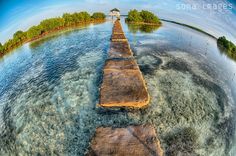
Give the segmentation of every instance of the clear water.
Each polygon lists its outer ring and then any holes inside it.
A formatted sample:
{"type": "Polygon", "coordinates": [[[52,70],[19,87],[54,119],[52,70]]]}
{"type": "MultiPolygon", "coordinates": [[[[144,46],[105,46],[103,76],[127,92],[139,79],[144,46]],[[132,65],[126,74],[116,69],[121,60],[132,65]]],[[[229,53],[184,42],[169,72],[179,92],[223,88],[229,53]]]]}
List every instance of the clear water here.
{"type": "Polygon", "coordinates": [[[98,99],[103,67],[108,52],[112,25],[111,21],[98,25],[91,25],[85,28],[62,33],[32,44],[27,44],[2,59],[0,65],[0,155],[84,155],[97,126],[108,126],[121,127],[132,124],[150,123],[155,126],[164,149],[170,155],[173,143],[167,140],[173,135],[177,136],[178,144],[184,148],[175,149],[179,155],[200,155],[204,156],[227,155],[235,156],[235,149],[233,145],[235,130],[234,108],[236,104],[236,63],[218,50],[215,39],[190,29],[165,22],[162,27],[149,33],[134,31],[123,22],[124,30],[145,78],[152,98],[149,109],[135,111],[128,111],[124,110],[108,112],[99,111],[96,107],[98,99]],[[184,135],[187,129],[192,129],[190,135],[184,135]],[[183,141],[184,137],[190,140],[187,144],[183,141]]]}

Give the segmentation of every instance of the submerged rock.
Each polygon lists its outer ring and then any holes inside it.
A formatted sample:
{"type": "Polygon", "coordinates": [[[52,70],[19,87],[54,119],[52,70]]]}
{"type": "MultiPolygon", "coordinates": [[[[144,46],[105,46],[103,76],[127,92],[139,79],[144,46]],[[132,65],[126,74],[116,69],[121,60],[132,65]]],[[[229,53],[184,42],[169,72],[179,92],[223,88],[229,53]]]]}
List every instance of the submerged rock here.
{"type": "Polygon", "coordinates": [[[97,128],[95,135],[91,142],[91,145],[89,151],[85,154],[88,156],[102,156],[106,155],[113,156],[124,156],[128,155],[143,156],[163,156],[163,151],[161,148],[159,140],[157,138],[155,130],[153,126],[149,125],[142,125],[138,126],[129,126],[125,128],[119,128],[105,127],[107,128],[101,127],[97,128]]]}

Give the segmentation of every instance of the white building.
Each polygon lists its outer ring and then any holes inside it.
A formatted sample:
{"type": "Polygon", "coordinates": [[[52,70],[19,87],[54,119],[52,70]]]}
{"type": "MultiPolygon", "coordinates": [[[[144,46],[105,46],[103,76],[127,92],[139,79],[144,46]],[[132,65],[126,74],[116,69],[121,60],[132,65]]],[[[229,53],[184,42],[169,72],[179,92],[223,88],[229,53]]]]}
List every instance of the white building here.
{"type": "Polygon", "coordinates": [[[110,14],[108,15],[112,16],[115,16],[119,18],[120,16],[120,10],[116,8],[115,8],[111,10],[110,9],[110,14]]]}

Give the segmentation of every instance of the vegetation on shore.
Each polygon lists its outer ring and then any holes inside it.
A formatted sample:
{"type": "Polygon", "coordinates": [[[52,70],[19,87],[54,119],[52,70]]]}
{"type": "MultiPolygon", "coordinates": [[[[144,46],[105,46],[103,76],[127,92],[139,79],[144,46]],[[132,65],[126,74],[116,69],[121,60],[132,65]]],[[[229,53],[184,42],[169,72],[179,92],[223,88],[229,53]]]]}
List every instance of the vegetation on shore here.
{"type": "Polygon", "coordinates": [[[219,37],[218,39],[214,36],[203,30],[199,28],[192,26],[182,23],[181,23],[174,21],[163,19],[159,19],[163,21],[172,23],[184,26],[195,30],[205,34],[213,38],[217,39],[217,43],[218,47],[222,50],[221,52],[225,53],[228,57],[234,60],[236,60],[236,45],[235,45],[230,41],[225,38],[225,36],[219,37]]]}
{"type": "Polygon", "coordinates": [[[217,40],[217,45],[222,49],[225,54],[226,52],[226,55],[235,60],[236,60],[236,45],[235,45],[230,41],[225,38],[225,36],[221,36],[223,37],[219,37],[217,40]]]}
{"type": "Polygon", "coordinates": [[[172,23],[184,26],[195,30],[203,33],[216,39],[216,37],[205,31],[199,28],[189,25],[182,23],[181,23],[174,21],[164,19],[160,19],[163,21],[172,23]]]}
{"type": "Polygon", "coordinates": [[[106,17],[104,13],[98,12],[96,12],[91,15],[88,13],[84,11],[85,12],[76,12],[72,14],[68,13],[64,13],[62,17],[51,18],[41,21],[39,25],[30,27],[26,32],[20,30],[15,33],[14,34],[12,39],[9,39],[3,46],[0,42],[0,56],[2,56],[15,48],[16,48],[25,43],[28,42],[32,41],[41,37],[48,34],[48,33],[56,31],[61,30],[64,28],[75,26],[87,23],[95,22],[104,21],[106,17]]]}
{"type": "Polygon", "coordinates": [[[138,10],[134,9],[135,10],[130,10],[128,13],[128,17],[126,18],[126,22],[131,23],[149,24],[157,25],[161,25],[161,21],[159,19],[154,13],[144,10],[143,10],[139,12],[138,10]]]}

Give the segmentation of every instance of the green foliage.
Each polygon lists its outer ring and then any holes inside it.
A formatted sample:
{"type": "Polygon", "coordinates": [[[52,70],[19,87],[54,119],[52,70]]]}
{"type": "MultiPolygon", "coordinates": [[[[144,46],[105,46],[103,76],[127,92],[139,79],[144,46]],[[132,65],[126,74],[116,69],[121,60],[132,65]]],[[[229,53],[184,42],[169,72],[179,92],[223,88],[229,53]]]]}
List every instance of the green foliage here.
{"type": "Polygon", "coordinates": [[[21,31],[17,31],[13,36],[13,42],[17,45],[19,45],[23,43],[27,38],[27,34],[25,32],[21,31]]]}
{"type": "Polygon", "coordinates": [[[67,13],[63,14],[62,18],[65,20],[64,26],[69,26],[74,25],[80,23],[90,22],[91,18],[89,13],[85,12],[78,12],[80,13],[75,13],[71,14],[67,13]]]}
{"type": "Polygon", "coordinates": [[[52,19],[48,19],[41,21],[40,25],[42,29],[42,32],[46,32],[52,30],[57,29],[64,26],[65,22],[66,21],[62,18],[50,18],[52,19]]]}
{"type": "Polygon", "coordinates": [[[144,10],[143,9],[140,13],[140,15],[142,18],[144,23],[155,23],[160,24],[160,21],[158,17],[151,12],[144,10]]]}
{"type": "Polygon", "coordinates": [[[41,25],[37,25],[39,26],[32,26],[27,32],[27,37],[30,39],[32,39],[42,34],[43,29],[41,25]]]}
{"type": "Polygon", "coordinates": [[[226,49],[224,50],[230,51],[234,51],[236,47],[233,43],[225,38],[225,36],[221,37],[219,37],[217,41],[218,44],[224,48],[226,49]]]}
{"type": "Polygon", "coordinates": [[[127,22],[138,23],[146,23],[157,24],[161,24],[160,20],[159,19],[156,15],[151,12],[144,10],[143,10],[140,12],[138,12],[135,8],[134,10],[130,10],[128,14],[127,22]]]}
{"type": "Polygon", "coordinates": [[[77,24],[86,23],[91,22],[91,19],[105,19],[105,14],[100,12],[95,12],[91,18],[90,14],[84,11],[82,12],[76,13],[78,12],[72,14],[68,13],[64,13],[62,17],[52,18],[41,21],[39,25],[30,27],[26,32],[21,31],[17,31],[13,36],[13,38],[7,41],[4,45],[0,44],[0,51],[1,53],[5,53],[20,45],[29,40],[32,40],[40,36],[41,35],[51,31],[59,29],[63,27],[73,26],[77,24]]]}
{"type": "Polygon", "coordinates": [[[71,15],[72,17],[72,23],[79,23],[83,21],[83,15],[80,13],[75,13],[71,15]]]}
{"type": "Polygon", "coordinates": [[[16,32],[13,36],[13,38],[22,38],[24,36],[24,32],[19,30],[19,31],[16,32]]]}
{"type": "Polygon", "coordinates": [[[89,22],[91,19],[91,17],[89,13],[85,12],[80,12],[81,16],[82,14],[83,20],[80,22],[89,22]]]}
{"type": "Polygon", "coordinates": [[[3,49],[4,51],[8,51],[12,49],[14,46],[15,45],[12,39],[10,39],[4,44],[3,49]]]}
{"type": "Polygon", "coordinates": [[[0,42],[0,54],[3,53],[3,46],[0,42]]]}
{"type": "Polygon", "coordinates": [[[188,128],[184,128],[173,134],[168,135],[165,139],[166,142],[168,147],[166,153],[166,155],[171,156],[183,155],[187,155],[196,156],[197,155],[194,150],[195,149],[197,148],[197,142],[198,136],[196,130],[190,127],[186,127],[188,128]]]}
{"type": "Polygon", "coordinates": [[[235,60],[236,60],[236,46],[230,41],[225,38],[225,36],[221,37],[219,37],[217,41],[218,46],[224,51],[222,52],[224,52],[231,58],[235,60]]]}
{"type": "Polygon", "coordinates": [[[127,21],[130,22],[143,22],[143,21],[142,17],[141,17],[139,12],[135,9],[133,10],[131,10],[129,11],[127,21]]]}
{"type": "Polygon", "coordinates": [[[73,16],[72,15],[68,13],[64,13],[63,16],[62,16],[65,21],[65,26],[69,26],[73,24],[73,16]]]}
{"type": "Polygon", "coordinates": [[[93,12],[92,18],[95,19],[103,20],[107,17],[106,16],[104,13],[100,12],[95,12],[94,14],[93,12]]]}

